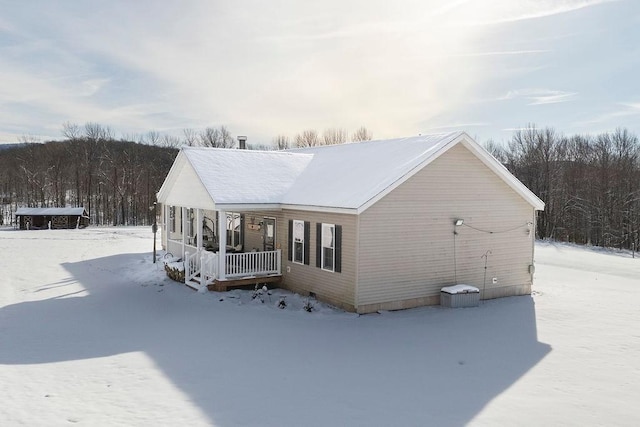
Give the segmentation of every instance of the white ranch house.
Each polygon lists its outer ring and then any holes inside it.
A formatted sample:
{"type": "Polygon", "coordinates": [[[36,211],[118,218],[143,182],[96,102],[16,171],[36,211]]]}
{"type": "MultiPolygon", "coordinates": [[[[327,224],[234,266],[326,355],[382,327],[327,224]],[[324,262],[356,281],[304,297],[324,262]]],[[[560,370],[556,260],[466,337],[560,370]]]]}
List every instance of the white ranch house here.
{"type": "Polygon", "coordinates": [[[536,210],[542,210],[545,204],[465,132],[451,133],[281,151],[261,151],[182,147],[157,197],[162,207],[163,249],[185,260],[185,280],[190,286],[221,290],[238,285],[277,282],[283,287],[360,313],[407,308],[439,303],[441,287],[464,283],[480,288],[482,299],[531,293],[536,210]]]}

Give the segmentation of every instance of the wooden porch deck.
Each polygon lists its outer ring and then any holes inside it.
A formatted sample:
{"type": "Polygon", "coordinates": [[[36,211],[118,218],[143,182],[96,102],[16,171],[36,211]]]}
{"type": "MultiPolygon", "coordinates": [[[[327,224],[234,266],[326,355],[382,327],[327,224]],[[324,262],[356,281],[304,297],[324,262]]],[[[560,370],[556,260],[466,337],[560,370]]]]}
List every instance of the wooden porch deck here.
{"type": "Polygon", "coordinates": [[[250,286],[254,286],[257,284],[273,283],[278,284],[282,282],[282,275],[277,275],[273,275],[249,277],[225,280],[220,280],[216,279],[213,283],[207,285],[207,289],[210,291],[224,292],[230,290],[250,286]]]}

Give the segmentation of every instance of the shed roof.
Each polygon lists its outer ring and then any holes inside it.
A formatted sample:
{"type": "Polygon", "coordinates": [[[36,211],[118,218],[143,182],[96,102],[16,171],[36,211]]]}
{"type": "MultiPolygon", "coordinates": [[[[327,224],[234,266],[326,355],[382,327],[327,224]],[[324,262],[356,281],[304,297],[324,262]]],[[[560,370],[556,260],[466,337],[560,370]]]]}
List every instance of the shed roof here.
{"type": "Polygon", "coordinates": [[[85,214],[85,209],[82,207],[73,208],[69,208],[65,207],[66,208],[17,208],[16,215],[46,216],[70,215],[73,216],[81,216],[85,214]]]}
{"type": "MultiPolygon", "coordinates": [[[[312,209],[320,208],[361,212],[455,145],[462,143],[536,209],[543,209],[544,203],[511,174],[492,156],[463,131],[439,134],[296,149],[287,151],[262,151],[183,147],[174,166],[188,161],[215,204],[223,208],[240,208],[244,205],[258,205],[263,204],[312,209]]],[[[171,182],[182,167],[176,167],[170,173],[157,196],[162,203],[170,190],[171,182]]]]}

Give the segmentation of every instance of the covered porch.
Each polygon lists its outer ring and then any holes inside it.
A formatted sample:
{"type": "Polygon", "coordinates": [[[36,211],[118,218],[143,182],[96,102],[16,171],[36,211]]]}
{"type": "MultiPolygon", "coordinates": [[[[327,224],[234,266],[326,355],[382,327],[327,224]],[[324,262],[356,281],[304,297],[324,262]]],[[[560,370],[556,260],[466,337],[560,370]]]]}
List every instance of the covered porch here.
{"type": "Polygon", "coordinates": [[[201,289],[205,287],[210,290],[223,291],[231,288],[266,283],[280,282],[282,278],[281,265],[281,250],[275,247],[275,219],[273,224],[256,223],[253,216],[248,225],[244,222],[248,212],[230,212],[220,209],[207,209],[165,205],[162,210],[163,242],[165,250],[175,256],[182,258],[184,265],[185,284],[195,289],[201,289]],[[247,230],[263,233],[263,245],[246,245],[245,236],[247,230]]]}

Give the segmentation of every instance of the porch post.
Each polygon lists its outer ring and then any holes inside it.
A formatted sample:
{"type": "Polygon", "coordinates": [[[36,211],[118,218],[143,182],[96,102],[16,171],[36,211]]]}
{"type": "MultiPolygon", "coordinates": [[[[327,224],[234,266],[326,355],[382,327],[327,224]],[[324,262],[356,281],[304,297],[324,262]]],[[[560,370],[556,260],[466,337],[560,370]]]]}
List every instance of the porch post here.
{"type": "Polygon", "coordinates": [[[164,216],[163,214],[162,229],[161,231],[162,235],[162,239],[161,239],[164,251],[168,251],[169,224],[170,208],[169,204],[163,204],[164,216]]]}
{"type": "Polygon", "coordinates": [[[219,264],[218,273],[218,278],[223,281],[226,277],[226,248],[227,232],[226,215],[226,211],[222,210],[218,210],[218,241],[219,245],[218,252],[218,260],[219,264]]]}
{"type": "Polygon", "coordinates": [[[184,256],[186,243],[186,211],[187,211],[185,207],[183,205],[181,208],[181,214],[182,234],[182,256],[184,256]]]}
{"type": "Polygon", "coordinates": [[[198,208],[196,211],[196,221],[197,225],[196,227],[197,233],[197,237],[196,241],[197,251],[200,252],[203,246],[203,238],[202,209],[198,208]]]}

